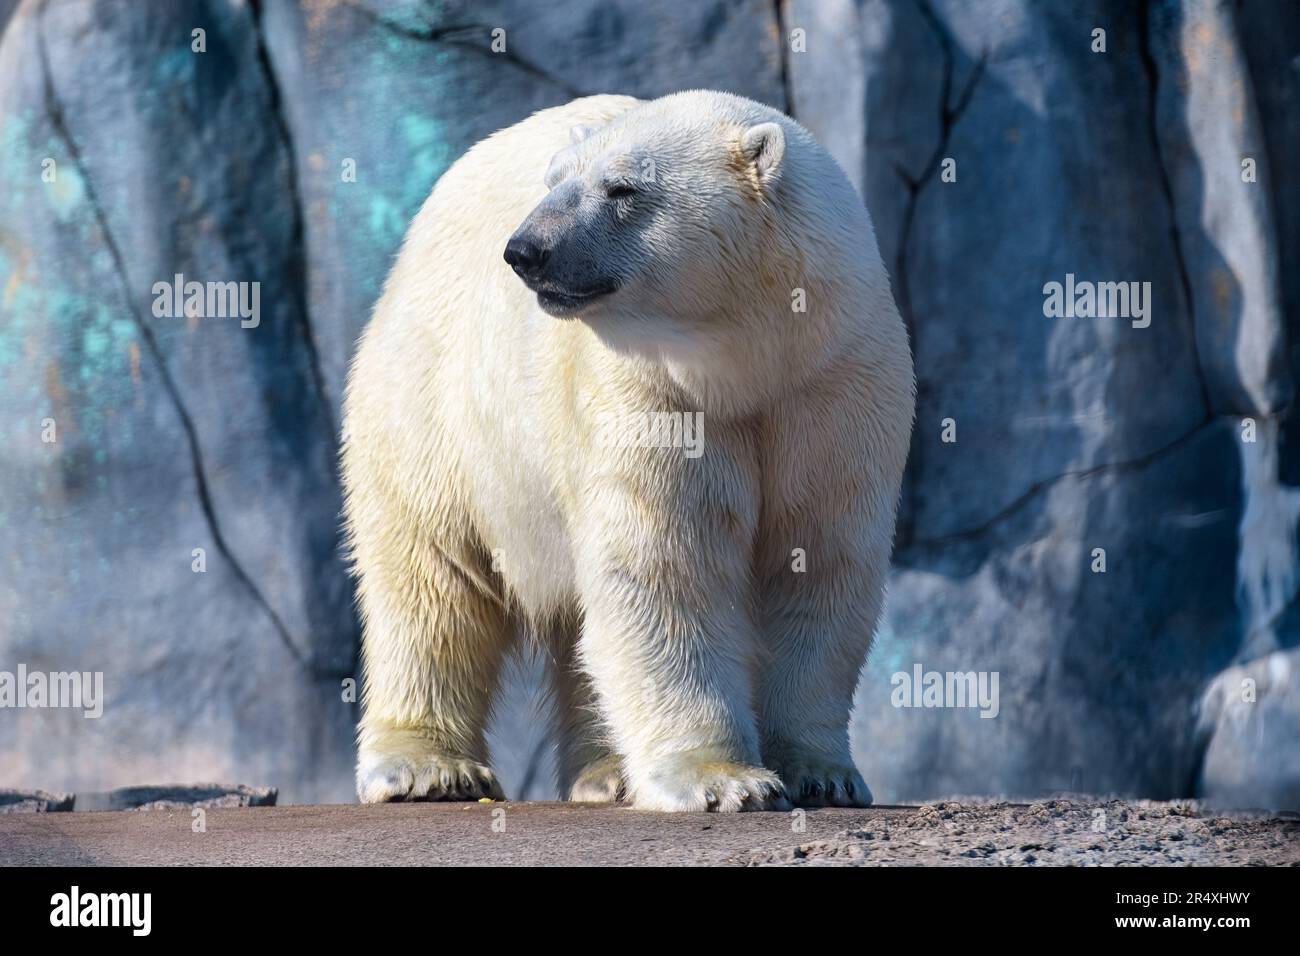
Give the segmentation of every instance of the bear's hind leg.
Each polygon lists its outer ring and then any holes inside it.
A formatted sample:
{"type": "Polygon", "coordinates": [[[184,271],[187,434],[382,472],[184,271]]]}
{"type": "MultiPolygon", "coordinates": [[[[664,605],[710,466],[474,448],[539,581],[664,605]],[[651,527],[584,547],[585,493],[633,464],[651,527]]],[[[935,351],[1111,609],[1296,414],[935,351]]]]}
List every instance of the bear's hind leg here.
{"type": "Polygon", "coordinates": [[[366,528],[354,543],[362,573],[359,589],[364,625],[363,651],[365,672],[364,712],[358,734],[357,790],[361,801],[369,803],[399,800],[450,800],[503,799],[503,793],[487,763],[486,726],[511,634],[505,607],[480,554],[463,535],[434,538],[413,522],[387,527],[374,539],[384,552],[366,554],[366,528]]]}
{"type": "Polygon", "coordinates": [[[557,627],[552,647],[551,687],[555,711],[555,726],[557,749],[557,783],[561,796],[575,802],[618,802],[626,796],[621,759],[610,749],[607,732],[600,719],[590,678],[578,668],[575,655],[578,626],[574,620],[557,627]]]}

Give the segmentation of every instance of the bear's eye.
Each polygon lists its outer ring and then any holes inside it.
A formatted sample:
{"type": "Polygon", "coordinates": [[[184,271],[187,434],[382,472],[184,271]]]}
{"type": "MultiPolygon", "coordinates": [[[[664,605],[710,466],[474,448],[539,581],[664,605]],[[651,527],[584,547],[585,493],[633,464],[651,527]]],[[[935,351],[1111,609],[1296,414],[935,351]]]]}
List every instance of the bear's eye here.
{"type": "Polygon", "coordinates": [[[608,198],[617,200],[631,197],[635,195],[637,191],[635,187],[625,182],[615,182],[606,185],[606,194],[608,198]]]}

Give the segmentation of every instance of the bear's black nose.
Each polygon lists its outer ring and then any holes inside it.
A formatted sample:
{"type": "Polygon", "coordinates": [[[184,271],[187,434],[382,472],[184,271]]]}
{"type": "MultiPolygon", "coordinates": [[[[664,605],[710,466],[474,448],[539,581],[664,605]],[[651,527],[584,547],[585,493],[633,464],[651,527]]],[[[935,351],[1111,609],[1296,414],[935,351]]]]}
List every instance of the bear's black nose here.
{"type": "Polygon", "coordinates": [[[504,254],[505,261],[522,277],[531,277],[536,275],[546,263],[549,252],[530,239],[514,236],[508,241],[504,254]]]}

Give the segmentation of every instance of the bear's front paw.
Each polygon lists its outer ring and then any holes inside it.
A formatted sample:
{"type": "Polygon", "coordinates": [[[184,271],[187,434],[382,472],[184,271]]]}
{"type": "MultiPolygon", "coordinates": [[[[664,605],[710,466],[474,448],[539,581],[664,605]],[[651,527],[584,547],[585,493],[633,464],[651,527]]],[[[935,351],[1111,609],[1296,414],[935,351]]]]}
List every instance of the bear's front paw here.
{"type": "Polygon", "coordinates": [[[668,811],[714,811],[789,810],[790,804],[781,781],[777,775],[761,767],[717,759],[716,755],[689,752],[662,758],[656,762],[634,793],[634,804],[637,809],[668,811]]]}
{"type": "Polygon", "coordinates": [[[621,761],[617,756],[610,754],[585,765],[572,785],[569,800],[577,802],[617,802],[625,797],[625,792],[621,761]]]}
{"type": "Polygon", "coordinates": [[[853,765],[831,760],[795,758],[779,765],[778,772],[794,805],[801,807],[866,807],[872,805],[872,794],[859,773],[853,765]]]}
{"type": "Polygon", "coordinates": [[[363,748],[359,756],[357,772],[357,793],[363,804],[396,801],[474,801],[484,797],[503,801],[504,795],[490,768],[472,759],[448,754],[433,748],[431,742],[414,737],[392,737],[363,748]]]}

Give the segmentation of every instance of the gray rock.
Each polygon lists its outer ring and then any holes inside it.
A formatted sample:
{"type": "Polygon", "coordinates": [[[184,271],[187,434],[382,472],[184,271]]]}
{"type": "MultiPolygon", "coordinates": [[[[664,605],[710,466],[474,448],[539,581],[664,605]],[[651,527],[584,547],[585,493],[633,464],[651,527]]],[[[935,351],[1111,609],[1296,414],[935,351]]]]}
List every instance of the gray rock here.
{"type": "Polygon", "coordinates": [[[0,788],[0,814],[17,813],[68,812],[73,810],[76,798],[74,794],[66,793],[53,793],[41,790],[21,790],[0,788]]]}
{"type": "Polygon", "coordinates": [[[1123,793],[1132,790],[1158,797],[1189,794],[1198,758],[1197,739],[1188,712],[1207,682],[1238,646],[1238,621],[1233,609],[1234,554],[1219,543],[1233,534],[1240,518],[1236,474],[1197,471],[1196,463],[1232,455],[1233,428],[1216,420],[1173,449],[1149,460],[1064,476],[1026,499],[1002,519],[976,534],[911,545],[891,584],[888,613],[859,688],[854,725],[855,754],[879,803],[916,799],[933,792],[1036,794],[1062,789],[1123,793]],[[988,672],[998,674],[998,714],[985,719],[973,708],[895,708],[893,674],[910,672],[916,663],[936,672],[988,672]],[[1153,587],[1151,569],[1178,567],[1180,587],[1153,587]],[[1092,572],[1094,547],[1107,550],[1106,573],[1092,572]],[[1154,515],[1149,512],[1153,499],[1168,503],[1154,515]]]}
{"type": "Polygon", "coordinates": [[[0,610],[6,622],[0,655],[33,668],[104,673],[105,716],[90,722],[74,711],[22,711],[0,723],[0,752],[19,775],[88,790],[162,774],[272,776],[300,799],[345,799],[355,705],[341,702],[340,680],[354,675],[357,633],[348,578],[340,561],[333,416],[320,386],[302,292],[302,249],[296,244],[289,155],[269,118],[274,100],[258,58],[258,26],[247,8],[215,3],[141,11],[118,3],[25,3],[7,27],[0,51],[0,112],[5,118],[0,166],[7,187],[0,201],[0,267],[7,305],[0,329],[0,436],[9,450],[0,477],[0,610]],[[195,281],[260,283],[261,323],[246,329],[234,318],[155,318],[153,285],[180,273],[195,281]],[[207,53],[191,53],[189,32],[198,24],[207,29],[207,53]],[[44,158],[56,162],[54,182],[41,179],[44,158]],[[49,418],[57,441],[41,441],[49,418]]]}
{"type": "Polygon", "coordinates": [[[1300,750],[1296,745],[1300,731],[1300,650],[1279,651],[1243,666],[1229,667],[1212,681],[1201,702],[1198,726],[1205,752],[1198,788],[1207,803],[1215,806],[1243,808],[1300,807],[1300,750]]]}
{"type": "Polygon", "coordinates": [[[10,18],[16,10],[21,0],[0,0],[0,34],[2,34],[5,26],[10,18]]]}
{"type": "Polygon", "coordinates": [[[175,784],[171,785],[122,787],[108,792],[86,794],[79,809],[99,811],[116,810],[157,810],[162,809],[264,807],[275,806],[278,794],[276,788],[217,784],[175,784]]]}
{"type": "MultiPolygon", "coordinates": [[[[1292,267],[1300,258],[1300,173],[1293,158],[1300,154],[1300,125],[1295,122],[1296,103],[1300,101],[1300,5],[1278,4],[1257,0],[1240,5],[1239,37],[1247,58],[1264,143],[1259,181],[1272,203],[1277,262],[1292,265],[1279,271],[1280,293],[1291,342],[1300,341],[1300,271],[1292,267]]],[[[1288,485],[1300,485],[1300,416],[1290,415],[1282,417],[1282,474],[1288,485]]],[[[1300,375],[1300,350],[1290,349],[1291,380],[1300,375]]]]}
{"type": "Polygon", "coordinates": [[[1201,741],[1188,714],[1220,668],[1290,640],[1278,615],[1295,593],[1295,495],[1281,482],[1278,421],[1292,400],[1269,190],[1241,182],[1241,155],[1260,151],[1263,136],[1239,37],[1239,9],[1203,3],[967,4],[897,1],[864,6],[884,35],[866,45],[866,192],[913,336],[919,383],[918,413],[887,617],[858,694],[854,750],[879,801],[961,792],[1040,793],[1063,787],[1169,798],[1195,793],[1201,741]],[[894,709],[889,677],[918,663],[937,671],[998,671],[1002,702],[997,719],[980,719],[973,711],[894,709]],[[1125,320],[1046,318],[1043,287],[1069,273],[1081,280],[1151,282],[1151,324],[1142,329],[1125,320]],[[1107,30],[1107,53],[1091,52],[1091,30],[1107,30]],[[1255,421],[1257,442],[1243,443],[1242,417],[1255,421]],[[956,161],[956,181],[939,176],[946,158],[956,161]],[[1105,549],[1106,573],[1093,573],[1096,549],[1105,549]],[[955,422],[956,442],[944,442],[942,424],[955,422]]]}

